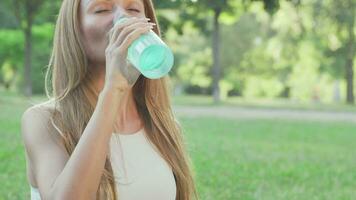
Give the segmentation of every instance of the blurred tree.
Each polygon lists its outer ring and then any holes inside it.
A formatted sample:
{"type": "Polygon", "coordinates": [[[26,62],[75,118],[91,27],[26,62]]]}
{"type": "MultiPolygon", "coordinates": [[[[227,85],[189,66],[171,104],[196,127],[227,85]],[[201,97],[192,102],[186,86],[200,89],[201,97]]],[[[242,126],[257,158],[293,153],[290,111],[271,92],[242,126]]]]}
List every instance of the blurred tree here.
{"type": "MultiPolygon", "coordinates": [[[[269,31],[265,24],[259,20],[256,14],[249,11],[240,16],[237,22],[230,25],[222,25],[221,30],[221,37],[222,35],[221,44],[222,47],[221,52],[221,63],[223,67],[222,73],[223,75],[222,79],[233,85],[232,90],[227,92],[232,95],[242,95],[246,78],[251,75],[256,75],[256,73],[261,75],[270,70],[271,66],[269,61],[265,59],[261,59],[261,56],[265,57],[267,51],[257,51],[261,46],[264,41],[266,36],[269,31]],[[262,61],[258,63],[250,63],[253,61],[262,61]],[[260,57],[256,59],[252,59],[256,56],[260,57]],[[256,54],[253,57],[253,52],[256,54]]],[[[266,13],[262,10],[259,10],[260,13],[265,13],[264,17],[268,17],[266,13]]]]}
{"type": "MultiPolygon", "coordinates": [[[[297,53],[299,50],[299,43],[304,40],[306,40],[304,22],[300,17],[300,13],[293,4],[292,2],[285,1],[281,1],[279,5],[280,9],[273,15],[269,15],[263,11],[263,5],[259,4],[254,4],[249,10],[250,14],[240,18],[241,19],[246,18],[244,24],[240,19],[239,25],[235,26],[237,30],[241,29],[245,26],[250,27],[249,29],[255,29],[249,33],[242,33],[239,37],[249,38],[244,41],[251,41],[249,46],[253,45],[243,58],[240,68],[240,73],[244,73],[247,76],[255,76],[257,73],[263,79],[267,80],[274,79],[278,81],[284,87],[280,94],[274,93],[275,95],[286,98],[290,98],[291,86],[289,80],[291,74],[293,70],[298,64],[299,60],[304,59],[297,53]]],[[[307,19],[308,23],[311,19],[307,19]]],[[[302,16],[306,18],[308,16],[302,16]]]]}
{"type": "Polygon", "coordinates": [[[213,58],[212,69],[212,88],[213,98],[215,103],[219,103],[221,98],[220,89],[220,82],[222,71],[221,73],[220,42],[221,29],[220,27],[221,23],[219,20],[222,14],[231,15],[235,15],[238,10],[237,6],[238,2],[237,0],[221,0],[217,1],[211,0],[195,0],[193,1],[182,1],[180,12],[180,20],[178,24],[182,24],[191,22],[204,34],[208,36],[212,36],[212,54],[213,58]]]}
{"type": "Polygon", "coordinates": [[[220,87],[219,85],[222,72],[220,54],[220,24],[221,26],[220,17],[223,15],[228,15],[237,16],[239,11],[243,10],[246,6],[254,1],[261,1],[264,3],[264,7],[269,13],[273,13],[279,8],[279,0],[218,0],[220,1],[212,0],[176,0],[172,1],[160,0],[155,0],[156,5],[160,8],[170,8],[174,7],[180,11],[179,20],[173,25],[179,31],[184,23],[188,23],[192,22],[202,33],[208,36],[212,36],[213,63],[212,72],[213,81],[212,82],[214,103],[220,103],[220,87]]]}
{"type": "Polygon", "coordinates": [[[318,34],[320,38],[324,38],[324,43],[323,50],[329,59],[324,61],[324,68],[336,77],[343,77],[346,82],[346,102],[353,105],[355,101],[354,92],[354,72],[355,46],[355,32],[356,2],[353,0],[341,0],[337,1],[329,0],[317,0],[313,2],[315,22],[314,28],[315,34],[318,34]]]}
{"type": "Polygon", "coordinates": [[[9,89],[12,84],[14,84],[15,77],[17,76],[23,62],[23,44],[24,44],[22,31],[18,30],[10,30],[6,29],[4,30],[0,30],[0,53],[1,51],[0,58],[0,82],[4,85],[6,89],[9,89]]]}
{"type": "Polygon", "coordinates": [[[31,78],[32,58],[32,28],[34,21],[35,16],[37,15],[40,9],[44,2],[44,0],[5,0],[4,3],[9,8],[11,8],[20,28],[23,32],[24,36],[24,75],[25,80],[24,85],[24,92],[26,96],[32,95],[32,82],[31,78]]]}
{"type": "Polygon", "coordinates": [[[237,23],[227,26],[223,26],[222,39],[222,63],[224,67],[224,79],[234,84],[234,94],[240,86],[239,92],[245,94],[254,94],[278,97],[293,98],[300,100],[309,100],[314,96],[319,96],[314,91],[320,91],[324,95],[332,91],[329,83],[324,84],[332,79],[325,71],[320,71],[322,62],[324,59],[322,52],[325,48],[321,44],[326,36],[320,37],[315,34],[314,27],[314,19],[312,13],[313,9],[311,2],[300,2],[280,1],[280,8],[272,16],[263,11],[263,5],[261,2],[250,4],[247,12],[240,16],[237,23]],[[280,92],[266,91],[268,84],[280,92]],[[252,84],[256,79],[258,77],[260,83],[252,84]],[[260,85],[260,89],[254,87],[260,85]]]}
{"type": "Polygon", "coordinates": [[[174,67],[170,73],[173,81],[175,82],[175,87],[179,89],[183,89],[186,93],[203,94],[208,95],[211,91],[211,77],[209,73],[211,66],[211,48],[205,44],[209,43],[208,42],[206,37],[201,37],[201,34],[190,24],[186,24],[183,28],[183,34],[179,36],[177,32],[173,29],[168,29],[166,36],[168,44],[173,50],[175,53],[175,65],[180,67],[174,67]]]}
{"type": "MultiPolygon", "coordinates": [[[[10,30],[6,29],[4,30],[0,30],[0,61],[2,69],[0,71],[0,83],[4,85],[8,89],[15,87],[21,88],[24,84],[23,67],[24,36],[21,30],[10,30]]],[[[49,23],[45,23],[40,25],[34,25],[32,29],[33,33],[33,44],[34,42],[31,58],[33,68],[30,77],[32,81],[32,90],[34,94],[43,94],[44,90],[44,83],[45,67],[47,66],[51,51],[52,37],[53,39],[54,24],[49,23]]]]}
{"type": "MultiPolygon", "coordinates": [[[[41,45],[38,43],[46,43],[52,39],[53,31],[46,35],[46,37],[42,37],[42,39],[45,39],[38,42],[34,40],[33,31],[33,27],[35,24],[39,25],[47,23],[47,22],[54,23],[56,19],[56,14],[60,6],[61,2],[60,0],[53,0],[49,1],[43,0],[4,0],[0,2],[1,7],[0,10],[0,17],[2,14],[6,17],[0,19],[0,23],[2,27],[7,28],[19,28],[23,33],[24,38],[18,41],[23,41],[24,51],[23,49],[24,59],[20,59],[23,63],[23,76],[24,80],[21,86],[24,90],[24,94],[28,96],[33,94],[33,84],[37,84],[37,79],[35,79],[31,76],[38,74],[33,72],[33,64],[37,64],[47,62],[49,53],[45,53],[46,57],[42,57],[43,60],[41,61],[36,60],[38,55],[44,52],[43,51],[33,52],[37,49],[36,45],[41,45]]],[[[39,86],[34,86],[36,91],[40,91],[39,86]]],[[[38,68],[40,66],[34,66],[34,68],[38,68]]],[[[48,27],[48,24],[43,27],[48,27]]],[[[49,46],[47,43],[45,47],[49,46]]],[[[13,66],[17,66],[17,63],[13,66]]]]}
{"type": "Polygon", "coordinates": [[[12,12],[8,9],[7,2],[3,1],[0,1],[0,28],[2,28],[13,29],[17,27],[17,23],[15,17],[14,17],[12,12]]]}
{"type": "Polygon", "coordinates": [[[53,40],[54,24],[50,23],[44,23],[40,25],[35,25],[33,28],[33,41],[35,45],[33,47],[33,72],[31,76],[33,87],[33,94],[44,94],[45,90],[44,89],[45,72],[48,65],[48,61],[50,57],[53,40]]]}

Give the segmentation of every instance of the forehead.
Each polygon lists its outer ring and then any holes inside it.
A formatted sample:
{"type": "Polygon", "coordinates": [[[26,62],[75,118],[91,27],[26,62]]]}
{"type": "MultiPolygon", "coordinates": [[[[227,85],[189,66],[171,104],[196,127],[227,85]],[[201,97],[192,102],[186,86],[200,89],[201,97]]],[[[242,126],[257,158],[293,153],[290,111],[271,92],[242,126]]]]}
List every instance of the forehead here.
{"type": "Polygon", "coordinates": [[[142,3],[142,5],[144,0],[82,0],[84,1],[84,5],[87,5],[93,2],[116,2],[125,3],[129,3],[133,2],[142,3]]]}

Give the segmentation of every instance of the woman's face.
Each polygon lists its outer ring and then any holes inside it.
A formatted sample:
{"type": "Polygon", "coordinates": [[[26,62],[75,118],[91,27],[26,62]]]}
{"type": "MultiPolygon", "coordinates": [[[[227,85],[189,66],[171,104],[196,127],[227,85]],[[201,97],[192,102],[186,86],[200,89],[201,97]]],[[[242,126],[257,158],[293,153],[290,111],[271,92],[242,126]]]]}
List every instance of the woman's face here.
{"type": "Polygon", "coordinates": [[[81,0],[80,9],[80,18],[82,37],[83,35],[82,41],[84,45],[85,52],[89,60],[89,64],[98,65],[105,65],[105,50],[108,44],[109,32],[113,26],[113,21],[118,18],[122,16],[143,18],[145,17],[143,0],[81,0]]]}

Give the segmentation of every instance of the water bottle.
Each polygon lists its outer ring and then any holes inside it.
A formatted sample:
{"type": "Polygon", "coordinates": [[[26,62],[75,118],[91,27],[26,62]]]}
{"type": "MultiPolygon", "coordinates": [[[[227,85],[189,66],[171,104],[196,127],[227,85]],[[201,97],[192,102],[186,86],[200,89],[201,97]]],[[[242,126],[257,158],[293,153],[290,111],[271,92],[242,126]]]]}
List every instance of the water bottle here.
{"type": "MultiPolygon", "coordinates": [[[[128,49],[128,54],[127,59],[130,64],[134,67],[144,76],[150,79],[158,79],[168,74],[172,67],[174,62],[174,57],[172,52],[170,49],[160,38],[154,31],[150,30],[148,33],[142,34],[139,38],[132,42],[128,49]]],[[[121,23],[128,19],[127,17],[122,17],[118,19],[113,23],[121,23]]]]}

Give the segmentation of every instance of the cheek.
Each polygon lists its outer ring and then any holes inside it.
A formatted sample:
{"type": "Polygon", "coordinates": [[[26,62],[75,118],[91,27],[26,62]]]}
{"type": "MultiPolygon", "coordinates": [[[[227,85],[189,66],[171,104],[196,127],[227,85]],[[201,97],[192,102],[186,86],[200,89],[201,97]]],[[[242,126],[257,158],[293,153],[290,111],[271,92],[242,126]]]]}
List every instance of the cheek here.
{"type": "Polygon", "coordinates": [[[89,59],[98,59],[102,58],[105,54],[105,49],[107,45],[108,41],[108,39],[107,34],[111,27],[106,23],[100,22],[96,22],[93,20],[89,21],[89,20],[83,24],[83,31],[84,41],[83,41],[86,52],[89,59]]]}

